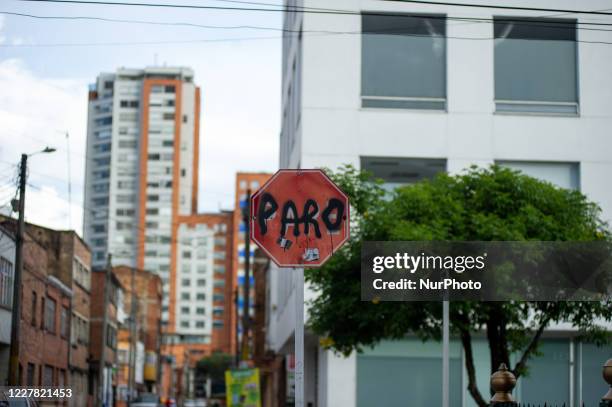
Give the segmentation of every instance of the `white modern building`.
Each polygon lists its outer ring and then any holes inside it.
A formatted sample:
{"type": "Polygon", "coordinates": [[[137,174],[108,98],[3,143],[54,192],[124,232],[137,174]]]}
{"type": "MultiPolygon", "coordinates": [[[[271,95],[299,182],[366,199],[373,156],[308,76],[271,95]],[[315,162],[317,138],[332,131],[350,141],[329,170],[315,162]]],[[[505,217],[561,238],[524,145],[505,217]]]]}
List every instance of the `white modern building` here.
{"type": "Polygon", "coordinates": [[[213,283],[212,279],[214,264],[215,231],[204,223],[192,227],[182,223],[179,227],[179,239],[181,243],[181,254],[178,258],[177,268],[178,296],[178,304],[175,317],[178,322],[178,327],[181,333],[192,335],[193,340],[203,343],[210,343],[212,332],[213,297],[213,283]]]}
{"type": "MultiPolygon", "coordinates": [[[[609,10],[609,1],[538,0],[508,0],[502,3],[513,8],[453,6],[424,2],[370,0],[316,0],[286,1],[283,53],[281,168],[335,168],[346,163],[372,172],[392,187],[430,177],[441,171],[456,173],[473,164],[483,166],[497,162],[564,187],[578,189],[601,206],[605,219],[612,220],[612,109],[612,80],[612,34],[604,24],[612,24],[612,16],[564,12],[558,10],[609,10]],[[529,10],[524,8],[554,9],[558,11],[529,10]]],[[[441,344],[410,340],[383,343],[373,349],[345,358],[320,348],[318,338],[310,334],[306,339],[306,405],[319,407],[420,406],[441,406],[441,344]]],[[[542,356],[533,362],[533,375],[539,379],[521,378],[515,393],[519,401],[594,405],[605,392],[599,366],[612,354],[612,350],[577,341],[570,330],[547,331],[542,356]]],[[[293,353],[293,287],[291,271],[272,267],[269,279],[268,346],[278,354],[293,353]]],[[[451,406],[474,406],[467,391],[460,343],[451,341],[451,406]]],[[[480,393],[488,395],[488,350],[484,339],[475,346],[480,393]]],[[[306,300],[317,294],[307,289],[306,300]]]]}
{"type": "Polygon", "coordinates": [[[0,385],[6,384],[8,379],[10,354],[12,310],[14,276],[15,252],[15,241],[12,233],[0,226],[0,385]]]}

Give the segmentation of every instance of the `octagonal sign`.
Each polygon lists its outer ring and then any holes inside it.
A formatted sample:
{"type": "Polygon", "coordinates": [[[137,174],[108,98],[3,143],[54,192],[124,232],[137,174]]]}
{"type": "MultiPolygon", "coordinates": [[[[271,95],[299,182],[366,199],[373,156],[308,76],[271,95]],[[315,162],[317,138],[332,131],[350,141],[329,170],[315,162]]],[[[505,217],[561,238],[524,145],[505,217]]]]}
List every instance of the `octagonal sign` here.
{"type": "Polygon", "coordinates": [[[322,170],[280,170],[267,181],[251,198],[250,226],[251,238],[279,267],[318,267],[325,263],[331,256],[349,238],[349,201],[347,196],[322,170]]]}

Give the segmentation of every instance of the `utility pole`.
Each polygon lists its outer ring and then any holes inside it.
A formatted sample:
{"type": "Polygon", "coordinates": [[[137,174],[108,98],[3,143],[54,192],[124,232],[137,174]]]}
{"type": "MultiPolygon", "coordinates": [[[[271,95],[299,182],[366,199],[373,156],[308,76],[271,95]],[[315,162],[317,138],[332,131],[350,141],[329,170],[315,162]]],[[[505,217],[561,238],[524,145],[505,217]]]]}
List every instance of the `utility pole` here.
{"type": "Polygon", "coordinates": [[[245,249],[244,274],[245,278],[244,283],[243,316],[242,349],[241,362],[249,359],[249,340],[250,318],[250,238],[250,206],[251,190],[247,188],[246,197],[246,204],[242,209],[242,218],[245,225],[245,249]]]}
{"type": "Polygon", "coordinates": [[[9,386],[15,386],[19,385],[19,364],[20,342],[20,326],[22,302],[22,295],[21,285],[23,266],[23,254],[24,232],[25,225],[24,218],[27,163],[28,154],[22,154],[21,158],[19,180],[19,187],[18,220],[16,238],[16,246],[15,261],[11,326],[10,360],[9,369],[9,386]]]}
{"type": "Polygon", "coordinates": [[[108,309],[110,297],[110,290],[112,267],[112,256],[109,252],[107,259],[107,264],[105,272],[105,280],[103,292],[103,308],[102,331],[101,345],[99,366],[98,375],[98,388],[97,407],[103,407],[105,398],[104,389],[105,391],[104,382],[104,372],[106,348],[106,340],[108,333],[108,309]]]}

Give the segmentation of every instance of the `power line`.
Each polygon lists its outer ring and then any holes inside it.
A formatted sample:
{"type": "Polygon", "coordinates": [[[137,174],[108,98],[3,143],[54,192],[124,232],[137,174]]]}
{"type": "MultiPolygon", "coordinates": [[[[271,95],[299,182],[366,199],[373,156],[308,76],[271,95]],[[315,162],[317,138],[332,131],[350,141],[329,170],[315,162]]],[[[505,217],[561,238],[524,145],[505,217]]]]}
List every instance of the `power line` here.
{"type": "Polygon", "coordinates": [[[84,46],[88,47],[103,46],[123,46],[146,45],[159,45],[182,44],[216,43],[242,41],[261,40],[282,39],[278,36],[272,37],[256,37],[234,38],[211,39],[189,40],[150,41],[134,42],[111,42],[89,43],[59,43],[37,44],[1,44],[0,47],[5,48],[56,47],[79,47],[84,46]]]}
{"type": "MultiPolygon", "coordinates": [[[[175,22],[110,18],[106,17],[88,16],[64,16],[60,15],[52,16],[46,16],[14,12],[10,11],[0,11],[0,14],[37,19],[50,20],[84,20],[117,23],[170,26],[181,26],[195,28],[229,30],[244,29],[277,31],[287,33],[327,33],[331,34],[340,33],[345,33],[340,31],[320,30],[296,30],[265,26],[242,25],[230,26],[206,25],[179,21],[175,22]]],[[[550,28],[569,29],[568,24],[557,21],[550,21],[551,17],[541,17],[531,18],[528,21],[505,18],[467,17],[461,17],[428,15],[418,17],[429,19],[436,19],[467,22],[481,22],[486,23],[498,21],[501,22],[512,22],[518,25],[533,26],[537,26],[550,28]]],[[[612,31],[612,30],[581,27],[579,25],[612,26],[612,23],[602,23],[576,22],[577,26],[575,28],[580,30],[603,31],[612,31]]],[[[379,13],[368,12],[363,14],[372,15],[384,15],[379,13]]],[[[408,15],[404,15],[409,18],[414,16],[408,15]]],[[[353,15],[362,15],[360,12],[353,15]]],[[[396,16],[403,17],[400,14],[396,16]]]]}
{"type": "MultiPolygon", "coordinates": [[[[153,41],[133,42],[118,42],[96,43],[61,43],[39,44],[2,44],[0,47],[26,48],[31,47],[76,47],[115,46],[155,45],[182,44],[190,44],[245,41],[260,40],[269,40],[274,39],[279,40],[283,37],[277,36],[272,37],[243,37],[215,39],[185,40],[153,41]]],[[[445,35],[437,37],[433,36],[433,38],[438,38],[462,40],[480,40],[489,41],[497,39],[493,37],[476,37],[454,36],[445,35]]],[[[335,32],[333,33],[323,33],[319,35],[314,34],[309,36],[346,35],[360,35],[364,33],[360,32],[335,32]]],[[[575,40],[571,42],[593,44],[612,45],[612,42],[603,41],[579,40],[575,40]]],[[[397,35],[412,37],[419,37],[432,38],[432,36],[423,34],[398,33],[397,35]]],[[[296,34],[292,37],[298,37],[296,34]]]]}
{"type": "MultiPolygon", "coordinates": [[[[289,7],[277,8],[235,7],[194,5],[184,4],[154,3],[114,2],[99,0],[86,1],[84,0],[17,0],[24,2],[42,2],[68,4],[93,5],[128,6],[143,7],[152,7],[167,8],[188,9],[250,11],[273,12],[283,12],[290,11],[300,13],[333,14],[356,14],[356,12],[345,10],[293,8],[289,7]]],[[[423,0],[380,0],[383,1],[389,1],[407,3],[479,8],[515,10],[546,12],[574,14],[597,15],[612,16],[612,12],[600,11],[592,11],[564,9],[541,8],[482,4],[443,2],[439,2],[423,0]]]]}
{"type": "MultiPolygon", "coordinates": [[[[184,26],[211,29],[221,29],[225,30],[240,29],[272,30],[295,34],[310,33],[325,35],[363,35],[361,31],[298,30],[291,30],[275,27],[252,26],[248,25],[234,26],[218,26],[194,24],[186,22],[172,22],[117,19],[87,16],[46,16],[0,11],[0,14],[4,14],[24,17],[44,19],[81,19],[108,22],[161,25],[184,26]]],[[[25,48],[30,47],[76,47],[148,45],[181,44],[194,44],[205,43],[281,39],[277,36],[261,37],[242,37],[207,39],[150,41],[122,42],[76,43],[19,44],[2,44],[1,47],[25,48]]],[[[575,26],[570,26],[566,23],[550,20],[550,18],[537,18],[526,20],[519,20],[507,18],[458,17],[439,16],[419,16],[423,18],[480,23],[503,22],[510,22],[517,25],[545,27],[549,29],[561,29],[566,30],[571,29],[612,32],[608,29],[580,27],[580,25],[589,25],[612,26],[612,23],[586,23],[576,22],[575,26]]],[[[488,37],[443,36],[446,38],[462,40],[491,40],[495,38],[488,37]]],[[[429,35],[424,35],[405,33],[400,29],[385,30],[392,34],[396,31],[402,36],[429,37],[429,35]]],[[[602,41],[577,40],[574,42],[598,44],[612,44],[611,42],[602,41]]],[[[362,15],[361,12],[334,12],[336,14],[362,15]]],[[[79,0],[19,0],[23,1],[62,1],[70,2],[79,0]]],[[[388,13],[367,12],[366,15],[375,15],[388,16],[388,13]]],[[[413,17],[405,14],[398,14],[398,16],[413,17]]],[[[146,3],[133,3],[142,5],[146,3]]],[[[123,3],[111,3],[115,4],[125,4],[123,3]]]]}

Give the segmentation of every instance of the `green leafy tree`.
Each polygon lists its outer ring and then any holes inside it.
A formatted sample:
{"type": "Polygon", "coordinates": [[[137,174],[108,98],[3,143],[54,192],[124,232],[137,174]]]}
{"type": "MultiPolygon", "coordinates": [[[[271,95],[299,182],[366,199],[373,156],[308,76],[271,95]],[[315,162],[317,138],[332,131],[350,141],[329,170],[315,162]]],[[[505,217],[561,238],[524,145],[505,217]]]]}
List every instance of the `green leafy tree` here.
{"type": "MultiPolygon", "coordinates": [[[[321,338],[322,345],[344,354],[362,350],[364,346],[372,346],[384,339],[402,339],[410,332],[424,340],[439,340],[441,335],[442,313],[440,301],[428,303],[361,301],[360,276],[360,254],[363,241],[447,240],[452,241],[578,241],[611,240],[607,225],[599,219],[600,209],[579,192],[562,189],[511,170],[495,166],[485,169],[472,168],[460,175],[441,174],[433,179],[400,188],[390,195],[383,190],[379,182],[349,166],[331,176],[351,198],[352,214],[352,239],[319,270],[307,271],[306,278],[320,294],[311,304],[310,326],[321,338]]],[[[480,407],[489,405],[477,387],[472,345],[472,334],[484,331],[489,345],[491,373],[504,363],[509,366],[517,378],[526,372],[529,359],[537,353],[543,331],[553,322],[566,321],[579,330],[581,337],[600,343],[610,341],[610,333],[597,324],[597,320],[612,320],[612,302],[455,302],[450,304],[451,330],[461,341],[464,350],[469,392],[480,407]],[[512,353],[520,355],[514,367],[509,362],[512,353]]]]}
{"type": "Polygon", "coordinates": [[[210,355],[203,358],[196,363],[196,375],[203,378],[210,379],[215,383],[223,383],[225,379],[225,371],[230,369],[233,363],[234,358],[231,355],[219,352],[215,352],[210,355]]]}

